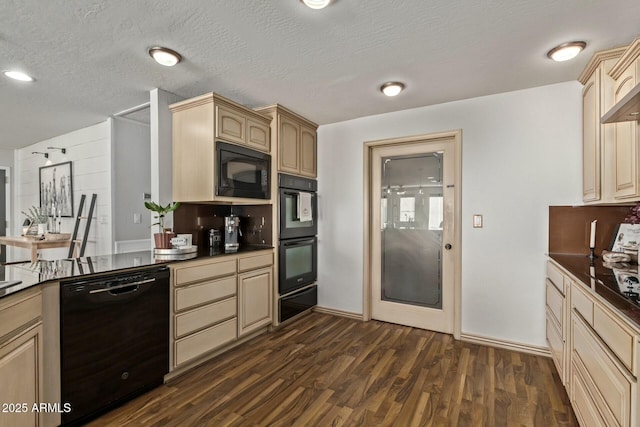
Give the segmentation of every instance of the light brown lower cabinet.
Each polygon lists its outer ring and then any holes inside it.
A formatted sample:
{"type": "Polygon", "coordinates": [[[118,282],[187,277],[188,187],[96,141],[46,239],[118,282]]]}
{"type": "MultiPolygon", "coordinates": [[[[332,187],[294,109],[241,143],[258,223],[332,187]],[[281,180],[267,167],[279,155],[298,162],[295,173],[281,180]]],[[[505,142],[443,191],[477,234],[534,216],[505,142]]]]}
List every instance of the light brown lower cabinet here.
{"type": "Polygon", "coordinates": [[[620,363],[596,334],[579,316],[575,315],[572,319],[572,365],[582,376],[590,397],[590,403],[597,408],[607,425],[631,426],[632,412],[632,394],[635,388],[635,379],[620,363]]]}
{"type": "Polygon", "coordinates": [[[33,405],[37,405],[42,401],[43,351],[43,328],[41,322],[27,329],[0,345],[0,397],[0,426],[13,427],[30,427],[42,425],[41,420],[41,412],[33,410],[33,405]]]}
{"type": "Polygon", "coordinates": [[[43,401],[43,337],[42,314],[42,294],[39,286],[0,299],[0,406],[0,427],[31,426],[43,426],[43,412],[34,411],[33,404],[37,405],[43,401]]]}
{"type": "Polygon", "coordinates": [[[239,339],[266,328],[272,324],[272,280],[273,250],[267,250],[184,262],[172,265],[171,344],[170,366],[172,371],[177,370],[183,371],[230,347],[239,339]]]}
{"type": "Polygon", "coordinates": [[[244,273],[238,275],[238,336],[240,337],[272,323],[272,277],[272,270],[270,267],[244,273]]]}
{"type": "Polygon", "coordinates": [[[569,380],[569,346],[568,341],[569,337],[568,326],[568,294],[570,287],[571,280],[552,262],[547,262],[546,296],[546,338],[551,354],[553,360],[563,385],[566,385],[569,380]]]}
{"type": "Polygon", "coordinates": [[[595,403],[588,390],[588,388],[579,367],[573,365],[572,370],[570,397],[572,403],[572,407],[577,418],[581,426],[590,426],[605,427],[607,426],[604,420],[600,414],[595,403]]]}
{"type": "Polygon", "coordinates": [[[557,263],[549,261],[547,267],[546,296],[546,335],[551,355],[560,377],[566,379],[565,386],[577,419],[582,427],[605,426],[638,427],[640,423],[638,410],[639,402],[637,377],[640,372],[640,328],[613,308],[603,297],[593,291],[590,285],[583,283],[557,263]],[[563,341],[562,318],[566,320],[566,337],[563,341]],[[562,283],[562,287],[555,284],[562,283]]]}

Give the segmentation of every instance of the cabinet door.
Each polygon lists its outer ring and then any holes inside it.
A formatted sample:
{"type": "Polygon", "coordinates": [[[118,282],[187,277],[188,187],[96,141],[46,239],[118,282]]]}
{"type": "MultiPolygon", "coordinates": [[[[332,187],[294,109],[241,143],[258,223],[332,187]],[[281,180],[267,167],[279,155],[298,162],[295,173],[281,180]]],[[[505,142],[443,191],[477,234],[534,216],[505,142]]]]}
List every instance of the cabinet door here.
{"type": "Polygon", "coordinates": [[[213,102],[203,104],[173,112],[173,163],[172,167],[173,177],[173,200],[181,202],[214,200],[214,138],[213,134],[214,122],[214,113],[213,102]]]}
{"type": "Polygon", "coordinates": [[[257,150],[268,152],[270,151],[270,129],[268,125],[259,122],[251,119],[247,119],[247,145],[257,150]]]}
{"type": "Polygon", "coordinates": [[[583,104],[583,201],[587,202],[592,201],[600,200],[601,196],[601,186],[600,151],[601,153],[599,96],[600,90],[599,86],[601,70],[597,68],[585,85],[582,92],[583,104]]]}
{"type": "Polygon", "coordinates": [[[316,132],[313,128],[302,126],[300,128],[300,174],[309,177],[315,178],[317,174],[316,169],[316,143],[317,139],[316,132]]]}
{"type": "Polygon", "coordinates": [[[246,126],[246,117],[240,113],[222,106],[216,106],[216,130],[215,134],[217,138],[230,142],[234,142],[240,144],[246,144],[246,136],[245,132],[246,126]]]}
{"type": "Polygon", "coordinates": [[[8,405],[18,405],[6,407],[7,411],[0,414],[0,425],[12,426],[40,426],[40,417],[37,411],[32,411],[32,405],[41,401],[42,393],[42,325],[37,325],[19,335],[12,340],[0,347],[0,393],[0,403],[8,405]]]}
{"type": "Polygon", "coordinates": [[[272,323],[272,303],[271,299],[272,285],[272,272],[271,268],[263,269],[252,271],[238,275],[238,336],[244,335],[272,323]]]}
{"type": "MultiPolygon", "coordinates": [[[[624,198],[637,196],[639,194],[638,181],[638,150],[636,138],[637,126],[637,121],[615,123],[615,162],[614,166],[615,170],[615,198],[624,198]]],[[[622,98],[635,86],[636,78],[635,67],[631,66],[616,80],[615,93],[615,101],[617,102],[622,98]]]]}
{"type": "Polygon", "coordinates": [[[298,174],[300,170],[299,163],[299,154],[300,142],[299,125],[294,121],[283,116],[279,116],[279,171],[298,174]]]}

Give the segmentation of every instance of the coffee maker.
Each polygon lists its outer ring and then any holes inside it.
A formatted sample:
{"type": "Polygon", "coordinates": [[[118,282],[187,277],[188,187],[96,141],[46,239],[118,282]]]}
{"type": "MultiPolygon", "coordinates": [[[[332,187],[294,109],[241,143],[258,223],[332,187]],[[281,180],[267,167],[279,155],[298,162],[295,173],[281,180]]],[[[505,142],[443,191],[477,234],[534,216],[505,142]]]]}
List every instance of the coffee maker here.
{"type": "Polygon", "coordinates": [[[231,215],[225,218],[224,246],[225,252],[235,252],[239,249],[238,237],[242,235],[240,228],[240,218],[232,213],[231,215]]]}

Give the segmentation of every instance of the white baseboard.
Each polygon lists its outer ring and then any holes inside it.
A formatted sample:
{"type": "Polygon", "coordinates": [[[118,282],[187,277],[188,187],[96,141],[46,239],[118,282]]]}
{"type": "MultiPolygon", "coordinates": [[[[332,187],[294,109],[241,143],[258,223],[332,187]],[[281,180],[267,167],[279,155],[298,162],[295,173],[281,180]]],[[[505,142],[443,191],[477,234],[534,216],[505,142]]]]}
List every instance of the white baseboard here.
{"type": "Polygon", "coordinates": [[[147,251],[151,250],[152,246],[151,239],[140,239],[136,240],[115,241],[115,253],[123,253],[143,251],[147,251]]]}
{"type": "Polygon", "coordinates": [[[343,317],[358,320],[363,320],[363,315],[359,313],[356,313],[329,308],[316,306],[312,309],[315,312],[343,317]]]}
{"type": "MultiPolygon", "coordinates": [[[[462,333],[460,339],[462,341],[468,342],[481,345],[493,347],[526,353],[544,357],[552,357],[548,347],[538,346],[511,341],[487,337],[466,333],[462,333]]],[[[363,321],[363,315],[360,313],[356,313],[329,308],[317,306],[312,309],[315,312],[343,317],[363,321]]]]}
{"type": "Polygon", "coordinates": [[[487,337],[466,333],[462,333],[460,339],[463,341],[481,345],[489,346],[536,355],[536,356],[551,357],[550,351],[548,347],[537,346],[533,345],[487,337]]]}

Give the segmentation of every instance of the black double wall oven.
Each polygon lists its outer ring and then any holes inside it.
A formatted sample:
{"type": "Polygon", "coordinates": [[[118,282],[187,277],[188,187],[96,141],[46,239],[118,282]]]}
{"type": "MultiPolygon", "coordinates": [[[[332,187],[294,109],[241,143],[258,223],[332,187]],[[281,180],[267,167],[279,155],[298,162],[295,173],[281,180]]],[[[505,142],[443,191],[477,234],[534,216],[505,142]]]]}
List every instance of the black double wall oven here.
{"type": "Polygon", "coordinates": [[[279,323],[287,320],[317,305],[317,180],[282,174],[278,174],[279,192],[279,277],[278,288],[279,292],[278,315],[279,323]]]}

